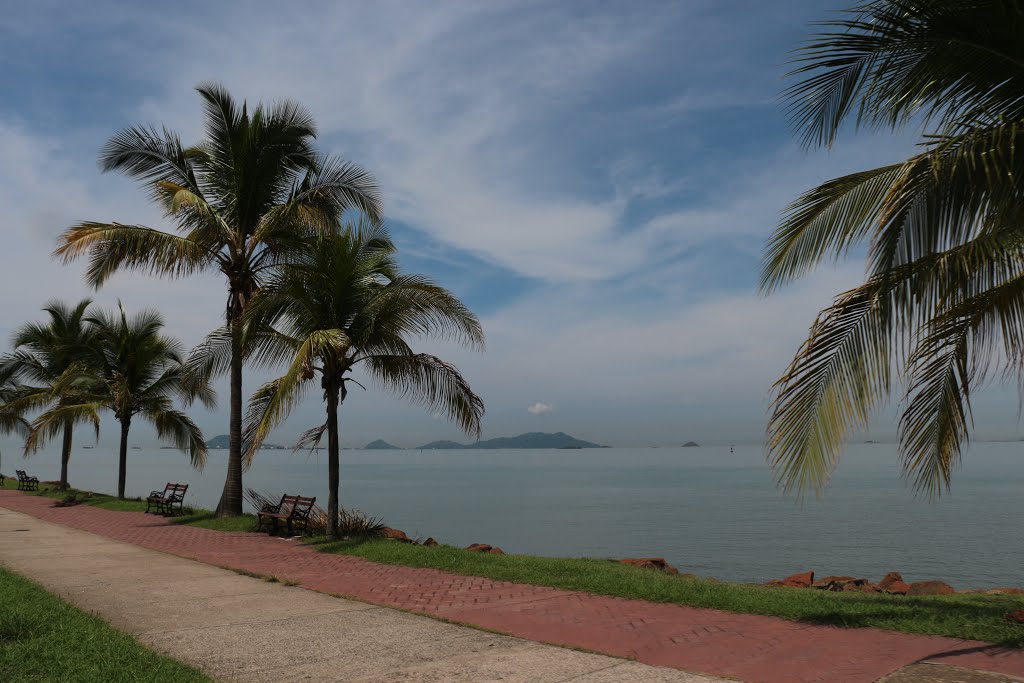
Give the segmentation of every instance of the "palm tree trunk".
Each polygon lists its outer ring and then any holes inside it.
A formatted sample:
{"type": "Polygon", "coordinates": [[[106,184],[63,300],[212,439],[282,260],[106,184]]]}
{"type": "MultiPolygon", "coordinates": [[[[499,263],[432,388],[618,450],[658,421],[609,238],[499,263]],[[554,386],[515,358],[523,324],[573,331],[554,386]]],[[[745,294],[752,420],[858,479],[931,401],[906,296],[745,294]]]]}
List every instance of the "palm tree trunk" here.
{"type": "Polygon", "coordinates": [[[121,429],[119,459],[118,497],[122,499],[125,497],[126,473],[126,465],[128,445],[128,437],[130,425],[130,416],[121,420],[121,429]]]}
{"type": "Polygon", "coordinates": [[[227,474],[225,484],[217,510],[217,517],[241,516],[243,503],[242,490],[242,455],[241,451],[242,415],[242,377],[243,363],[241,343],[241,320],[237,318],[231,322],[230,412],[229,421],[229,457],[227,474]]]}
{"type": "Polygon", "coordinates": [[[62,491],[68,489],[68,477],[67,473],[72,445],[73,427],[71,423],[65,423],[64,428],[61,462],[60,482],[59,487],[62,491]]]}
{"type": "Polygon", "coordinates": [[[338,533],[339,487],[340,483],[339,428],[338,421],[339,399],[339,390],[332,386],[327,392],[328,467],[329,486],[327,532],[328,537],[336,537],[338,533]]]}

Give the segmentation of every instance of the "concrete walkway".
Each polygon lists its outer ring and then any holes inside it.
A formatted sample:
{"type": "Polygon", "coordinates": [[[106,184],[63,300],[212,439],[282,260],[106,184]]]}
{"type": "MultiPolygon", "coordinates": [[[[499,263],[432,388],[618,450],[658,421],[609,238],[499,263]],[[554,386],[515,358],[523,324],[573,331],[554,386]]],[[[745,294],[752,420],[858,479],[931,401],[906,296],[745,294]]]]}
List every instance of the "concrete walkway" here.
{"type": "Polygon", "coordinates": [[[38,520],[27,515],[0,509],[0,564],[36,581],[71,603],[93,613],[157,651],[195,666],[220,681],[270,682],[299,681],[468,681],[610,683],[711,683],[722,680],[502,636],[376,606],[273,583],[38,520]]]}
{"type": "MultiPolygon", "coordinates": [[[[452,574],[440,571],[378,564],[355,557],[320,553],[297,542],[250,533],[227,533],[167,523],[164,519],[139,513],[113,512],[89,506],[53,508],[51,499],[0,490],[0,507],[135,545],[232,569],[279,577],[314,590],[499,631],[530,640],[582,648],[665,667],[757,683],[798,683],[802,682],[869,683],[899,672],[893,681],[1024,681],[1024,652],[983,643],[870,629],[846,629],[797,623],[769,617],[622,599],[452,574]],[[999,674],[970,674],[968,669],[999,674]]],[[[8,562],[12,552],[0,546],[0,561],[8,562]]],[[[472,676],[442,678],[442,680],[475,680],[472,676]]],[[[380,647],[387,648],[390,641],[382,638],[380,647]]]]}

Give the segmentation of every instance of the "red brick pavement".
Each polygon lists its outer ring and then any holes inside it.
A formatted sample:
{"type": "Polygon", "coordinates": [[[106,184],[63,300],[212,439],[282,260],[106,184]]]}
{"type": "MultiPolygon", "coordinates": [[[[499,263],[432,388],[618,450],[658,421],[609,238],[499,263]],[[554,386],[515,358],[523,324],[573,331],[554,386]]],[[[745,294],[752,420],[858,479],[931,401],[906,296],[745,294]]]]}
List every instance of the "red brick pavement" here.
{"type": "Polygon", "coordinates": [[[527,639],[577,647],[638,660],[645,663],[761,683],[796,683],[816,681],[859,683],[873,681],[915,661],[934,661],[1024,677],[1024,652],[978,642],[896,633],[873,629],[848,629],[795,623],[776,618],[615,598],[444,573],[440,571],[378,564],[354,557],[321,553],[295,542],[253,533],[228,533],[166,523],[165,519],[141,513],[113,512],[89,506],[53,508],[49,499],[0,490],[0,505],[35,517],[129,543],[223,567],[279,577],[312,589],[500,631],[527,639]]]}

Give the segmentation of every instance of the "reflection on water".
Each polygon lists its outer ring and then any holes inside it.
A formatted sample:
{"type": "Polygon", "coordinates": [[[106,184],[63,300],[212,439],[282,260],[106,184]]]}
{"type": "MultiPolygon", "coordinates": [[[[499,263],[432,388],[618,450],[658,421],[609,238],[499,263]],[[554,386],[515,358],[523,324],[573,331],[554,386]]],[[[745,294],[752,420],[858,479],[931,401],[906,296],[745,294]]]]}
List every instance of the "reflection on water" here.
{"type": "MultiPolygon", "coordinates": [[[[511,552],[566,556],[663,556],[682,570],[731,580],[760,581],[811,568],[820,574],[853,574],[878,579],[887,571],[899,570],[910,580],[941,577],[959,587],[987,587],[1024,584],[1024,558],[1018,524],[1022,511],[1022,443],[974,443],[954,481],[953,494],[933,504],[915,497],[900,477],[894,445],[853,445],[825,496],[800,503],[775,489],[760,447],[652,449],[462,451],[343,451],[342,503],[378,516],[411,535],[431,536],[452,544],[491,543],[511,552]]],[[[128,495],[142,495],[170,480],[190,483],[188,504],[213,508],[219,496],[226,467],[226,451],[212,451],[206,471],[197,474],[177,450],[129,450],[128,495]]],[[[309,494],[326,501],[326,456],[292,455],[290,451],[263,451],[246,477],[246,485],[268,492],[309,494]]],[[[75,449],[69,477],[77,487],[105,491],[116,489],[116,454],[107,449],[75,449]]],[[[56,452],[33,457],[27,468],[44,479],[55,479],[59,468],[56,452]]],[[[14,468],[8,455],[4,469],[14,468]]]]}

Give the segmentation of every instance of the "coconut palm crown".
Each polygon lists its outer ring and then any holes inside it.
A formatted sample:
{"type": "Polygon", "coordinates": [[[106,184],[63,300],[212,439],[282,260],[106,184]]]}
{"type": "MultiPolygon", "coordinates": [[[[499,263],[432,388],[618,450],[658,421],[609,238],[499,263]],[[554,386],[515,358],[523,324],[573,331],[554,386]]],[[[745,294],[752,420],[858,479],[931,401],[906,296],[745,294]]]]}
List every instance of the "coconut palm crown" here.
{"type": "Polygon", "coordinates": [[[931,132],[908,160],[831,180],[803,194],[790,207],[767,245],[761,287],[767,293],[821,264],[866,248],[867,276],[863,284],[839,295],[814,323],[808,337],[775,388],[768,435],[768,456],[782,485],[792,490],[820,489],[835,469],[844,440],[853,429],[865,427],[874,411],[899,386],[905,391],[900,422],[900,451],[905,472],[919,491],[935,496],[947,489],[971,429],[971,391],[998,365],[1019,380],[1024,365],[1024,99],[1024,5],[1015,0],[877,0],[857,6],[833,21],[796,54],[795,84],[785,93],[793,122],[806,145],[832,145],[844,123],[897,130],[920,122],[931,132]]]}
{"type": "MultiPolygon", "coordinates": [[[[28,323],[15,330],[12,340],[13,351],[0,358],[0,378],[6,388],[4,410],[10,417],[13,427],[18,419],[31,411],[48,407],[65,407],[80,401],[79,388],[68,378],[75,367],[91,364],[97,360],[94,334],[85,318],[92,301],[85,299],[72,306],[57,300],[50,301],[43,308],[49,319],[44,323],[28,323]]],[[[59,421],[51,421],[45,434],[40,433],[26,440],[25,455],[36,453],[44,441],[58,434],[62,435],[60,489],[66,489],[68,485],[68,464],[71,453],[75,420],[69,418],[59,421]]]]}
{"type": "Polygon", "coordinates": [[[240,105],[220,85],[204,84],[197,88],[205,110],[205,137],[197,144],[186,147],[172,130],[138,126],[117,133],[102,150],[99,162],[104,171],[119,171],[141,182],[175,227],[172,233],[141,225],[112,222],[84,222],[66,229],[54,254],[66,262],[88,255],[87,280],[98,288],[116,271],[125,269],[178,278],[209,270],[223,274],[228,288],[224,326],[206,345],[228,345],[229,355],[203,354],[223,359],[221,364],[194,367],[194,371],[206,375],[225,372],[230,374],[229,460],[225,486],[218,510],[221,515],[238,515],[242,509],[241,425],[242,421],[242,371],[245,349],[241,315],[269,272],[291,252],[316,236],[336,231],[343,213],[355,209],[379,219],[381,209],[378,188],[369,174],[358,166],[317,152],[313,144],[316,133],[313,119],[301,106],[289,101],[249,109],[245,102],[240,105]]]}
{"type": "Polygon", "coordinates": [[[260,363],[288,363],[287,373],[261,387],[250,400],[245,429],[246,455],[250,458],[272,429],[283,421],[318,377],[326,405],[326,424],[309,431],[300,443],[317,442],[327,432],[329,474],[328,535],[336,535],[339,506],[339,443],[338,410],[347,398],[353,370],[360,370],[383,387],[452,419],[468,434],[479,435],[484,406],[457,368],[435,356],[416,352],[410,346],[411,337],[441,337],[482,350],[485,338],[477,317],[452,294],[421,275],[402,274],[396,262],[394,246],[384,228],[366,219],[345,228],[341,234],[321,237],[303,258],[280,268],[256,295],[250,309],[251,320],[275,332],[264,336],[255,355],[260,363]]]}

